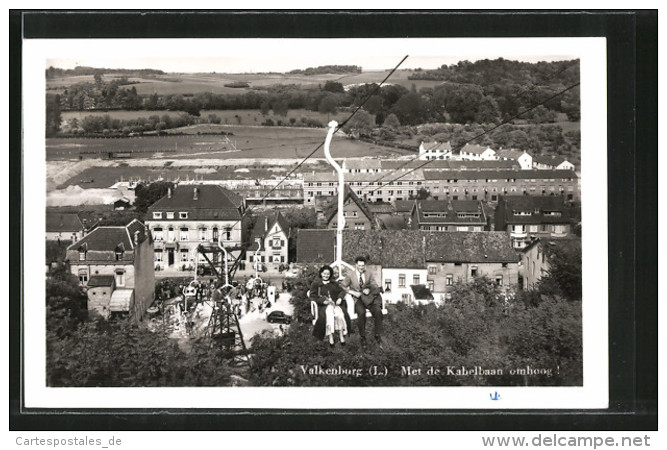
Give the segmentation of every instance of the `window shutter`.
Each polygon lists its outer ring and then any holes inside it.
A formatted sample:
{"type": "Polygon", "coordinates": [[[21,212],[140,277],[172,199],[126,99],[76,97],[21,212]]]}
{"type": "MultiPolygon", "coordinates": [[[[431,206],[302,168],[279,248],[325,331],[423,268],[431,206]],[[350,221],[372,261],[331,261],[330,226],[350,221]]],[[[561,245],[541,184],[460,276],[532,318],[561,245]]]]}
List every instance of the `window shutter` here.
{"type": "Polygon", "coordinates": [[[282,248],[285,244],[285,241],[284,240],[280,240],[280,245],[282,248]]]}

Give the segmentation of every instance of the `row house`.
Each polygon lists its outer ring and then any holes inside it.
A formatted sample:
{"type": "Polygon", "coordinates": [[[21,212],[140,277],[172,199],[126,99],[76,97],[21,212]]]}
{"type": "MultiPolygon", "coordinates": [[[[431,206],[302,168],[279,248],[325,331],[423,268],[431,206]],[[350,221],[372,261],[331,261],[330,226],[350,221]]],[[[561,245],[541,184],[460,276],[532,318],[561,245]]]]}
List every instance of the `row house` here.
{"type": "Polygon", "coordinates": [[[539,170],[575,170],[575,165],[560,156],[542,155],[538,155],[533,158],[533,163],[532,168],[539,170]]]}
{"type": "Polygon", "coordinates": [[[533,157],[526,152],[514,149],[502,149],[497,152],[497,156],[499,160],[506,161],[517,161],[520,166],[522,170],[528,170],[533,169],[533,157]]]}
{"type": "Polygon", "coordinates": [[[213,180],[202,180],[186,182],[180,182],[180,186],[191,184],[194,185],[217,185],[234,192],[238,196],[244,199],[245,205],[262,205],[266,206],[285,205],[303,205],[303,184],[301,179],[293,178],[289,178],[281,181],[270,179],[235,179],[213,180]]]}
{"type": "Polygon", "coordinates": [[[515,249],[524,249],[534,238],[562,238],[571,233],[573,218],[573,211],[561,196],[546,197],[536,196],[501,196],[495,214],[495,230],[507,232],[515,249]]]}
{"type": "MultiPolygon", "coordinates": [[[[204,256],[197,251],[199,245],[217,247],[219,241],[227,248],[239,247],[242,241],[242,217],[245,206],[243,199],[233,192],[218,185],[204,184],[199,185],[185,184],[169,190],[167,194],[149,207],[146,216],[146,221],[155,242],[155,252],[154,259],[156,267],[160,270],[179,268],[183,270],[192,270],[196,264],[205,262],[204,256]]],[[[240,250],[230,252],[230,256],[238,256],[240,250]]]]}
{"type": "Polygon", "coordinates": [[[579,199],[579,187],[578,176],[574,171],[562,170],[519,170],[473,171],[469,170],[451,171],[428,171],[424,170],[424,184],[434,198],[439,199],[497,201],[500,195],[561,196],[569,200],[579,199]]]}
{"type": "MultiPolygon", "coordinates": [[[[432,159],[427,162],[419,159],[411,159],[405,160],[389,159],[387,160],[381,160],[381,173],[390,173],[401,174],[409,171],[418,169],[442,171],[455,170],[498,170],[502,169],[511,170],[520,170],[520,165],[517,161],[511,160],[476,160],[454,159],[441,160],[437,159],[432,159]]],[[[453,158],[458,157],[455,154],[453,158]]]]}
{"type": "MultiPolygon", "coordinates": [[[[345,179],[346,185],[350,187],[356,195],[366,202],[387,202],[392,203],[398,200],[406,200],[417,192],[424,184],[424,174],[422,170],[414,170],[399,180],[390,182],[381,179],[382,173],[376,177],[370,174],[346,174],[345,179]]],[[[313,172],[304,174],[303,183],[305,205],[314,205],[317,199],[338,196],[338,175],[334,172],[313,172]]]]}
{"type": "Polygon", "coordinates": [[[452,148],[449,142],[441,143],[436,142],[424,144],[424,142],[421,142],[419,148],[419,160],[448,160],[453,157],[452,148]]]}
{"type": "Polygon", "coordinates": [[[250,245],[247,250],[246,257],[248,265],[254,267],[263,264],[275,269],[279,269],[280,265],[288,264],[288,248],[289,226],[285,217],[278,211],[272,213],[262,214],[258,216],[252,231],[250,241],[250,245]]]}
{"type": "Polygon", "coordinates": [[[460,158],[470,160],[494,160],[498,159],[494,150],[487,146],[482,146],[474,144],[466,144],[460,151],[460,158]]]}
{"type": "Polygon", "coordinates": [[[480,232],[488,229],[487,216],[481,201],[477,200],[453,200],[415,200],[412,207],[410,220],[412,229],[426,231],[467,231],[480,232]]]}
{"type": "Polygon", "coordinates": [[[375,158],[361,158],[359,159],[346,159],[343,161],[342,168],[345,173],[367,173],[372,174],[374,173],[379,174],[381,171],[381,164],[379,159],[375,158]]]}
{"type": "Polygon", "coordinates": [[[85,227],[77,213],[66,213],[46,212],[46,240],[57,241],[70,241],[75,242],[84,237],[86,231],[85,227]]]}
{"type": "MultiPolygon", "coordinates": [[[[484,275],[492,282],[506,289],[514,288],[518,284],[520,256],[512,249],[508,236],[501,232],[450,232],[434,233],[412,230],[408,231],[384,230],[356,231],[343,231],[343,261],[352,264],[357,256],[365,256],[384,292],[383,297],[387,303],[415,303],[430,298],[440,303],[451,298],[451,291],[456,283],[465,283],[484,275]]],[[[336,242],[334,230],[299,230],[297,236],[297,264],[331,264],[335,257],[336,242]]]]}
{"type": "Polygon", "coordinates": [[[153,263],[153,241],[146,226],[136,219],[125,226],[100,226],[67,248],[66,258],[72,274],[78,277],[81,284],[87,291],[88,303],[88,311],[106,318],[113,313],[126,313],[138,320],[142,319],[146,310],[154,299],[155,277],[153,263]]]}

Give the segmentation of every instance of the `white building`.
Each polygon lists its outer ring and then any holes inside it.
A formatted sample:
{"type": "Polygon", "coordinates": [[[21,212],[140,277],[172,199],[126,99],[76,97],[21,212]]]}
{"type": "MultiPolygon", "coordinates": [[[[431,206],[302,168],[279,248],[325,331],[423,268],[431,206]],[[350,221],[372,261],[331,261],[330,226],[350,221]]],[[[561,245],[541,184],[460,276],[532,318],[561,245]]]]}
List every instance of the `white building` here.
{"type": "Polygon", "coordinates": [[[474,160],[497,160],[498,158],[495,151],[489,147],[472,144],[466,144],[460,151],[460,155],[461,159],[474,160]]]}
{"type": "MultiPolygon", "coordinates": [[[[242,241],[242,216],[244,209],[244,203],[242,199],[227,189],[214,185],[179,185],[148,208],[146,222],[153,236],[155,249],[155,265],[161,270],[169,269],[192,270],[196,263],[195,259],[199,245],[217,247],[219,239],[227,249],[239,246],[242,241]]],[[[205,262],[204,257],[199,254],[197,263],[205,262]]],[[[233,256],[239,252],[232,252],[233,256]]]]}
{"type": "Polygon", "coordinates": [[[449,142],[441,143],[436,142],[432,143],[425,144],[421,141],[419,148],[419,159],[422,160],[438,160],[436,159],[445,160],[452,159],[453,155],[451,146],[449,142]]]}
{"type": "Polygon", "coordinates": [[[520,151],[515,149],[502,149],[497,152],[497,156],[499,160],[512,160],[518,162],[522,170],[529,170],[533,168],[533,157],[524,151],[520,151]]]}

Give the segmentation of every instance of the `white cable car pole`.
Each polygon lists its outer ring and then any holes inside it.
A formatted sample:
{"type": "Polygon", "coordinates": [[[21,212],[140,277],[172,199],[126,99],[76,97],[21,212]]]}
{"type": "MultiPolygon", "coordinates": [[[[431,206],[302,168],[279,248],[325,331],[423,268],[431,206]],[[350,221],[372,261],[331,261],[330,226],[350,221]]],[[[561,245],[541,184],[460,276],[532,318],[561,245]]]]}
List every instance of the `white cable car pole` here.
{"type": "Polygon", "coordinates": [[[224,265],[225,285],[223,286],[229,286],[228,275],[228,263],[227,252],[223,245],[222,246],[221,238],[221,234],[218,239],[218,244],[219,248],[223,251],[224,265]]]}
{"type": "Polygon", "coordinates": [[[339,273],[342,274],[343,265],[342,260],[342,246],[343,242],[342,237],[343,230],[345,226],[345,220],[343,208],[344,206],[345,187],[344,182],[344,173],[341,167],[332,157],[330,151],[330,144],[334,133],[338,125],[337,121],[332,121],[328,123],[329,128],[324,145],[324,153],[327,160],[334,168],[338,174],[338,204],[337,219],[336,242],[336,259],[332,266],[339,266],[339,273]]]}

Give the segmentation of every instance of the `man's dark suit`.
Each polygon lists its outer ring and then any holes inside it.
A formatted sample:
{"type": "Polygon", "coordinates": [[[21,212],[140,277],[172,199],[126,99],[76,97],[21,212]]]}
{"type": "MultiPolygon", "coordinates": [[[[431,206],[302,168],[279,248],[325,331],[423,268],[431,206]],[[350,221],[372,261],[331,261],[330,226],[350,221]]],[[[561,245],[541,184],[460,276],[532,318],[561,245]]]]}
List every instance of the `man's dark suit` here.
{"type": "Polygon", "coordinates": [[[359,275],[357,271],[349,271],[340,283],[340,286],[355,300],[355,312],[357,315],[357,323],[361,338],[365,340],[366,310],[370,311],[373,317],[375,326],[375,336],[377,340],[381,337],[383,330],[383,326],[382,301],[379,286],[372,276],[368,272],[364,273],[363,285],[360,285],[359,275]],[[369,287],[370,291],[369,295],[363,295],[362,290],[369,287]],[[350,291],[360,294],[359,298],[350,291]]]}

